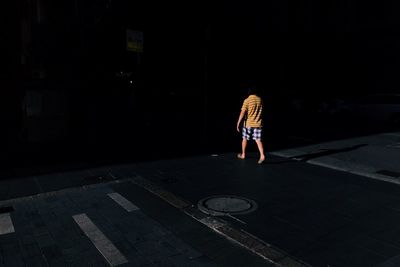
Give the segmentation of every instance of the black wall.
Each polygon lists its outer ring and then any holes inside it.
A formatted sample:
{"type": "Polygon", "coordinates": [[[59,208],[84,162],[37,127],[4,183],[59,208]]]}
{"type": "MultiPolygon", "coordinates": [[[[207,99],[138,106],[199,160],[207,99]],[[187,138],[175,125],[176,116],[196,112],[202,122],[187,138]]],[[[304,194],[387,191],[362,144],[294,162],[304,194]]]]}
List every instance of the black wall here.
{"type": "MultiPolygon", "coordinates": [[[[19,0],[12,10],[17,14],[7,36],[10,61],[9,88],[6,92],[10,100],[5,102],[4,122],[11,130],[2,139],[6,141],[13,138],[18,147],[18,156],[12,161],[19,165],[34,165],[43,162],[91,161],[98,162],[139,160],[154,157],[163,157],[232,150],[238,140],[235,134],[236,121],[247,86],[257,86],[262,89],[267,105],[267,117],[277,120],[290,118],[290,101],[300,97],[314,104],[329,98],[353,97],[368,93],[385,91],[398,92],[398,47],[399,5],[392,1],[382,1],[373,5],[363,1],[274,1],[223,1],[216,4],[211,1],[181,1],[154,3],[122,0],[118,1],[31,1],[19,0]],[[144,32],[144,53],[126,51],[126,28],[144,32]],[[30,117],[22,107],[26,106],[26,97],[31,91],[41,95],[42,112],[30,117]],[[29,41],[21,41],[20,26],[21,21],[30,22],[29,41]],[[40,22],[36,11],[38,2],[43,12],[40,22]],[[19,62],[21,52],[26,60],[23,64],[19,62]]],[[[9,148],[7,154],[17,150],[9,148]]],[[[32,100],[31,105],[40,105],[32,100]]]]}

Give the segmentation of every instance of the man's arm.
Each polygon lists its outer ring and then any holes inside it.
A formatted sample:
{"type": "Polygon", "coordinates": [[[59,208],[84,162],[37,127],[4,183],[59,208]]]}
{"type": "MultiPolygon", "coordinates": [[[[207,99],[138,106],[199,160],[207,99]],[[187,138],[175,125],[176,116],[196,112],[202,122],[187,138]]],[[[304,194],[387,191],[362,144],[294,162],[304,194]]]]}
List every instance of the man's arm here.
{"type": "Polygon", "coordinates": [[[237,122],[237,130],[240,134],[240,125],[246,113],[246,110],[242,109],[237,122]]]}

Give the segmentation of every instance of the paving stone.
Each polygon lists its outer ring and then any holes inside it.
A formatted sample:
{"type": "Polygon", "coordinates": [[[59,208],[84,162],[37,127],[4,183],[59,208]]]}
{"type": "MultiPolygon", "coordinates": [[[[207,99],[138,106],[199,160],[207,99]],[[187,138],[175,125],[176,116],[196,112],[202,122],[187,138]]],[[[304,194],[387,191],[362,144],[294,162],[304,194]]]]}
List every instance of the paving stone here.
{"type": "Polygon", "coordinates": [[[19,240],[20,240],[22,245],[27,245],[36,244],[36,240],[33,235],[25,234],[27,235],[19,235],[19,240]]]}
{"type": "Polygon", "coordinates": [[[4,260],[4,266],[11,267],[24,267],[25,265],[25,263],[22,258],[18,257],[12,257],[14,258],[9,258],[4,260]]]}
{"type": "Polygon", "coordinates": [[[142,235],[143,240],[150,241],[155,241],[160,240],[167,235],[167,233],[163,234],[162,234],[159,232],[150,232],[152,233],[142,235]]]}
{"type": "Polygon", "coordinates": [[[59,245],[57,246],[59,247],[61,254],[64,256],[62,257],[67,257],[72,256],[78,253],[78,250],[76,248],[72,247],[63,248],[59,245]]]}
{"type": "MultiPolygon", "coordinates": [[[[197,244],[196,248],[205,252],[203,253],[213,260],[219,257],[221,254],[226,253],[226,249],[230,248],[227,248],[225,242],[221,241],[221,240],[213,242],[211,238],[209,241],[204,241],[200,244],[197,244]]],[[[184,251],[184,254],[189,256],[190,257],[195,258],[201,256],[201,254],[197,251],[190,248],[186,249],[188,251],[184,251]]]]}
{"type": "Polygon", "coordinates": [[[39,236],[35,236],[35,238],[40,248],[42,248],[54,245],[55,243],[55,241],[49,232],[48,234],[44,234],[39,236]]]}
{"type": "Polygon", "coordinates": [[[160,239],[160,244],[162,247],[162,249],[167,251],[172,255],[177,255],[181,253],[179,250],[167,242],[165,241],[161,241],[160,239]]]}
{"type": "Polygon", "coordinates": [[[19,244],[20,243],[10,243],[8,244],[2,244],[1,247],[2,254],[4,259],[6,260],[12,258],[21,256],[21,248],[19,244]]]}
{"type": "Polygon", "coordinates": [[[146,255],[150,255],[155,254],[159,251],[157,242],[143,241],[135,244],[134,245],[134,246],[141,254],[146,255]]]}
{"type": "Polygon", "coordinates": [[[59,201],[59,196],[48,196],[44,198],[44,201],[47,203],[54,203],[59,201]]]}
{"type": "Polygon", "coordinates": [[[176,265],[168,259],[151,259],[152,263],[156,266],[163,267],[175,267],[176,265]]]}
{"type": "Polygon", "coordinates": [[[65,224],[65,222],[63,222],[63,220],[58,217],[57,218],[53,220],[49,220],[46,224],[50,232],[62,230],[64,228],[65,224]]]}
{"type": "Polygon", "coordinates": [[[145,255],[148,259],[154,263],[154,261],[163,261],[168,258],[180,252],[176,251],[170,251],[162,248],[164,247],[160,244],[161,243],[156,242],[141,242],[143,243],[139,243],[135,244],[135,248],[137,249],[139,253],[145,255]]]}
{"type": "Polygon", "coordinates": [[[123,255],[127,255],[132,253],[132,251],[137,252],[136,248],[135,248],[127,241],[123,240],[115,242],[113,241],[114,244],[123,255]]]}
{"type": "Polygon", "coordinates": [[[77,208],[77,206],[69,197],[65,197],[65,200],[63,202],[64,207],[68,210],[69,210],[69,211],[77,208]]]}
{"type": "Polygon", "coordinates": [[[75,249],[78,253],[85,253],[88,251],[95,249],[94,247],[93,249],[93,245],[85,236],[84,238],[78,239],[71,241],[72,245],[67,247],[65,246],[59,245],[60,249],[71,248],[75,249]]]}
{"type": "Polygon", "coordinates": [[[20,241],[18,239],[17,235],[13,234],[6,234],[4,235],[0,235],[0,247],[6,246],[18,246],[20,241]]]}
{"type": "Polygon", "coordinates": [[[186,243],[175,236],[171,234],[169,235],[167,235],[162,239],[176,249],[189,258],[193,258],[192,259],[202,256],[202,254],[196,250],[192,248],[186,243]]]}
{"type": "Polygon", "coordinates": [[[62,256],[62,254],[58,247],[55,245],[48,245],[50,246],[43,247],[41,248],[42,252],[42,253],[48,262],[59,260],[62,256]]]}
{"type": "Polygon", "coordinates": [[[64,240],[72,238],[77,237],[75,233],[73,232],[72,234],[62,229],[58,230],[50,230],[50,233],[52,237],[55,241],[57,243],[63,242],[64,240]]]}
{"type": "MultiPolygon", "coordinates": [[[[200,256],[202,257],[198,257],[192,260],[191,259],[191,264],[194,264],[189,266],[198,267],[218,267],[218,265],[210,260],[209,258],[205,256],[200,256]]],[[[271,265],[272,267],[272,264],[271,265]]]]}
{"type": "Polygon", "coordinates": [[[47,261],[48,265],[48,266],[53,267],[69,267],[69,264],[65,261],[61,259],[56,259],[58,260],[53,260],[47,261]]]}
{"type": "Polygon", "coordinates": [[[364,235],[359,235],[361,236],[356,236],[352,239],[347,241],[348,244],[352,244],[355,246],[361,247],[374,252],[379,255],[382,255],[388,258],[390,258],[400,254],[400,247],[397,247],[389,243],[364,235]]]}
{"type": "Polygon", "coordinates": [[[43,221],[36,221],[32,222],[32,223],[35,228],[45,228],[46,226],[45,222],[43,221]]]}
{"type": "Polygon", "coordinates": [[[22,254],[24,258],[29,258],[41,255],[42,251],[41,251],[39,246],[35,243],[30,243],[32,244],[26,244],[21,246],[21,254],[22,254]]]}
{"type": "Polygon", "coordinates": [[[5,266],[24,266],[23,257],[19,244],[11,243],[9,244],[2,244],[1,247],[2,260],[5,266]]]}
{"type": "Polygon", "coordinates": [[[24,259],[26,267],[48,267],[48,265],[44,258],[40,255],[38,255],[33,257],[27,258],[24,259]]]}
{"type": "Polygon", "coordinates": [[[175,266],[194,266],[195,264],[192,259],[191,259],[186,256],[181,254],[177,254],[170,257],[167,259],[175,266]]]}
{"type": "Polygon", "coordinates": [[[124,233],[125,239],[132,245],[136,244],[136,243],[145,241],[144,237],[131,229],[130,231],[124,233]]]}
{"type": "Polygon", "coordinates": [[[32,231],[33,234],[35,238],[40,236],[49,235],[50,235],[50,232],[48,231],[46,227],[34,227],[32,231]]]}
{"type": "Polygon", "coordinates": [[[84,253],[80,253],[72,257],[66,259],[66,263],[70,266],[85,266],[100,267],[105,266],[109,267],[109,264],[104,260],[103,260],[101,256],[93,253],[89,253],[88,252],[84,253]]]}

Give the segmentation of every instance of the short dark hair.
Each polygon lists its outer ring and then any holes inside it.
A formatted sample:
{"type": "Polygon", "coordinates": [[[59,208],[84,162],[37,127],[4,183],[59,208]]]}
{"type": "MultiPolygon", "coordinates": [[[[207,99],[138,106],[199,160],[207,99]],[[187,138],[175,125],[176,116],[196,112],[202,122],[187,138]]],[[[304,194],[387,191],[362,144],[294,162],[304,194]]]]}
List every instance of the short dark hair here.
{"type": "Polygon", "coordinates": [[[257,95],[258,93],[258,89],[255,87],[250,87],[248,90],[248,94],[251,95],[257,95]]]}

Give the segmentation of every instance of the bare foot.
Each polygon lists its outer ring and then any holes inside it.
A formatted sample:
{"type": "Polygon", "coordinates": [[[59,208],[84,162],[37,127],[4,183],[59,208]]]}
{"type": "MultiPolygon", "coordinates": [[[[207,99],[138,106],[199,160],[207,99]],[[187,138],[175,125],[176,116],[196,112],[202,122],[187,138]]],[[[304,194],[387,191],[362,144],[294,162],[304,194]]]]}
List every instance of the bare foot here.
{"type": "Polygon", "coordinates": [[[244,157],[243,155],[239,153],[238,155],[237,153],[237,157],[240,159],[245,159],[245,155],[244,157]]]}
{"type": "Polygon", "coordinates": [[[262,164],[265,160],[265,156],[264,156],[260,157],[260,158],[258,162],[258,164],[262,164]]]}

